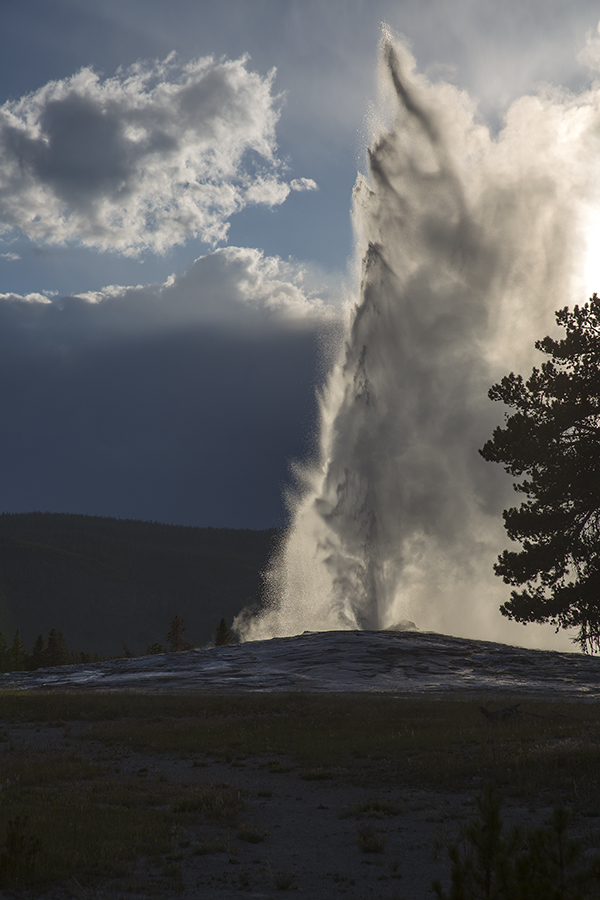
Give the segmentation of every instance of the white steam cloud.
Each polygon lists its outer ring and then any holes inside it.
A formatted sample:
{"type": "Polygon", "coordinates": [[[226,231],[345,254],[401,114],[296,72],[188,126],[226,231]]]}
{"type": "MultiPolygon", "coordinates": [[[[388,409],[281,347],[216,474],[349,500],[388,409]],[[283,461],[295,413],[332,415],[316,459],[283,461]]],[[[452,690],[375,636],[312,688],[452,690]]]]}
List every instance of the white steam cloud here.
{"type": "MultiPolygon", "coordinates": [[[[554,310],[586,299],[599,284],[587,284],[600,207],[600,87],[577,96],[552,88],[518,99],[508,111],[504,128],[495,138],[479,120],[469,96],[444,81],[434,84],[418,73],[407,47],[384,32],[381,49],[382,117],[392,124],[379,127],[369,152],[369,178],[357,180],[354,199],[360,284],[339,357],[321,400],[320,441],[316,460],[298,471],[299,487],[292,501],[292,525],[269,574],[269,601],[259,618],[236,623],[246,639],[330,629],[386,628],[403,619],[413,619],[419,627],[466,636],[551,646],[554,632],[508,623],[497,611],[510,590],[493,575],[492,564],[506,543],[500,512],[518,501],[504,472],[482,461],[477,452],[503,414],[486,396],[490,385],[509,370],[526,371],[537,361],[533,341],[554,329],[554,310]]],[[[571,646],[563,634],[561,646],[571,646]]]]}
{"type": "Polygon", "coordinates": [[[195,236],[212,245],[226,238],[229,217],[249,204],[281,204],[292,190],[309,190],[317,187],[310,179],[296,179],[289,185],[284,178],[284,167],[276,155],[275,130],[282,98],[273,93],[274,69],[265,78],[247,69],[247,59],[216,61],[208,56],[183,65],[172,55],[162,62],[139,63],[104,80],[88,67],[71,77],[49,83],[35,92],[0,106],[0,233],[17,229],[35,242],[60,243],[75,241],[91,247],[132,255],[147,250],[162,252],[195,236]]]}

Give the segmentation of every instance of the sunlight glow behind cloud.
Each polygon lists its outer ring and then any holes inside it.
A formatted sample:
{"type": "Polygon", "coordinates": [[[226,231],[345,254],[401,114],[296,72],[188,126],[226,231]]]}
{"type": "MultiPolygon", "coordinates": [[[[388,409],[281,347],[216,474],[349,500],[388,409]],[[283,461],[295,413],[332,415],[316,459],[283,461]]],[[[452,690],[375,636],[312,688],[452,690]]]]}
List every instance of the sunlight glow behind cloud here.
{"type": "Polygon", "coordinates": [[[231,333],[251,333],[268,328],[286,330],[290,327],[310,330],[319,324],[335,322],[340,315],[335,306],[304,286],[304,270],[296,263],[266,256],[259,249],[228,247],[200,257],[182,273],[172,275],[162,284],[126,286],[109,285],[97,291],[86,291],[72,297],[60,297],[39,293],[0,293],[0,322],[3,339],[13,346],[33,340],[65,347],[106,340],[113,341],[121,335],[140,336],[199,326],[217,326],[231,333]],[[39,309],[40,305],[47,308],[45,314],[39,309]]]}
{"type": "Polygon", "coordinates": [[[281,205],[291,190],[313,190],[317,185],[309,179],[295,179],[291,185],[284,180],[285,167],[276,156],[275,130],[282,98],[273,93],[274,69],[265,78],[248,70],[246,57],[231,61],[204,57],[182,65],[173,53],[163,61],[136,64],[105,80],[88,67],[69,78],[53,81],[16,101],[8,101],[0,107],[0,233],[18,229],[32,240],[47,243],[78,242],[94,248],[132,255],[148,250],[160,253],[195,236],[212,245],[226,239],[229,218],[249,204],[281,205]]]}

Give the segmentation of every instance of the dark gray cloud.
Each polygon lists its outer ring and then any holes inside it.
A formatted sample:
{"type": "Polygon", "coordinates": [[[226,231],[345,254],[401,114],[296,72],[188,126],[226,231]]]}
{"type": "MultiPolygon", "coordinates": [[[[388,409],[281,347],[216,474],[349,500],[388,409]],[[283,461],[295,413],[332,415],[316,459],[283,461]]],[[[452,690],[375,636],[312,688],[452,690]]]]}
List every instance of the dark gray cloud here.
{"type": "Polygon", "coordinates": [[[281,490],[288,477],[288,460],[307,451],[315,413],[314,390],[323,327],[336,320],[330,308],[304,291],[299,269],[246,248],[228,248],[198,259],[187,271],[161,285],[109,288],[80,297],[4,294],[0,299],[0,415],[3,425],[0,440],[0,508],[12,511],[43,509],[218,526],[267,527],[283,521],[281,490]]]}
{"type": "Polygon", "coordinates": [[[306,439],[314,417],[314,381],[318,350],[315,332],[272,333],[261,337],[234,336],[218,329],[193,328],[140,341],[130,337],[92,347],[39,343],[34,352],[2,354],[0,362],[0,414],[3,425],[0,440],[0,507],[8,511],[51,510],[155,520],[183,524],[255,528],[284,523],[281,489],[289,477],[286,461],[307,451],[306,439]]]}

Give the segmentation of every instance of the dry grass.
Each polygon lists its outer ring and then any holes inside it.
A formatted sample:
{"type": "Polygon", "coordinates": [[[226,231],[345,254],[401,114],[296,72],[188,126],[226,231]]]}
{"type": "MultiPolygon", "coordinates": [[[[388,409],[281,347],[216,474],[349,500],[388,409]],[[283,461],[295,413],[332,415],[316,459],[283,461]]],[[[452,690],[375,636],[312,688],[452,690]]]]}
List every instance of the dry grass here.
{"type": "Polygon", "coordinates": [[[154,808],[125,792],[71,789],[51,787],[24,787],[16,783],[2,790],[2,806],[4,826],[0,832],[0,844],[6,849],[7,827],[10,820],[26,821],[25,835],[39,843],[34,865],[21,875],[21,884],[3,879],[2,886],[41,886],[76,874],[81,883],[86,884],[93,878],[126,876],[134,859],[144,856],[157,858],[169,850],[174,818],[171,812],[154,808]]]}
{"type": "MultiPolygon", "coordinates": [[[[292,772],[292,777],[363,785],[375,791],[384,786],[413,785],[441,790],[476,790],[480,783],[493,782],[504,794],[521,796],[525,802],[572,805],[582,816],[600,816],[600,709],[597,703],[522,701],[523,713],[503,722],[490,722],[479,712],[479,705],[494,708],[515,702],[515,698],[457,700],[364,695],[282,695],[148,694],[64,692],[0,692],[0,720],[5,740],[0,746],[0,777],[3,824],[0,828],[0,856],[5,846],[7,820],[26,822],[26,837],[41,843],[23,883],[34,887],[75,877],[83,886],[101,877],[128,878],[133,862],[144,857],[175,884],[178,860],[172,856],[176,830],[201,817],[217,828],[236,828],[244,803],[240,793],[226,784],[213,784],[184,795],[180,787],[148,777],[115,774],[109,755],[136,751],[181,754],[201,766],[207,757],[236,762],[256,756],[272,772],[292,772]],[[83,723],[83,737],[101,743],[102,754],[89,742],[91,760],[66,747],[35,759],[11,752],[10,733],[14,722],[40,722],[64,727],[76,722],[83,723]]],[[[398,814],[400,809],[376,798],[348,814],[370,819],[398,814]]],[[[227,852],[228,843],[221,834],[197,844],[197,854],[227,852]]],[[[358,845],[368,853],[376,843],[377,833],[367,825],[358,845]]]]}
{"type": "Polygon", "coordinates": [[[202,790],[193,792],[182,799],[173,804],[173,809],[178,812],[201,812],[208,818],[215,822],[225,824],[231,827],[237,823],[238,814],[245,807],[240,791],[225,783],[216,783],[202,790]]]}
{"type": "MultiPolygon", "coordinates": [[[[566,792],[600,808],[600,711],[597,704],[540,701],[522,702],[523,713],[503,722],[489,722],[479,711],[480,702],[493,707],[488,701],[416,699],[387,696],[326,696],[297,694],[284,696],[202,697],[189,698],[188,704],[196,703],[195,716],[179,705],[170,716],[165,713],[166,698],[154,698],[164,711],[158,716],[115,717],[90,725],[89,736],[110,746],[118,745],[139,751],[150,749],[195,757],[209,755],[229,761],[245,756],[267,756],[270,771],[288,772],[295,763],[300,765],[302,777],[357,779],[366,784],[383,780],[427,785],[442,789],[462,789],[476,779],[494,782],[510,793],[533,794],[543,788],[566,792]]],[[[515,698],[501,698],[495,705],[503,706],[515,698]]]]}

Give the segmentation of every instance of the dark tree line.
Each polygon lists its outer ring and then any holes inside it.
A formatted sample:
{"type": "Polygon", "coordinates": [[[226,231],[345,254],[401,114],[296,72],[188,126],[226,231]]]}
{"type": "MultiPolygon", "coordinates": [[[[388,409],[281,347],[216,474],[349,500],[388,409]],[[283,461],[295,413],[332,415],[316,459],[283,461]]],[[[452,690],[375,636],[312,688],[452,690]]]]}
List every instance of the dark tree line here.
{"type": "MultiPolygon", "coordinates": [[[[63,633],[53,628],[49,632],[47,640],[42,633],[37,638],[29,654],[17,629],[12,642],[9,646],[4,634],[0,631],[0,672],[5,673],[15,671],[31,671],[44,668],[73,664],[85,664],[104,661],[106,658],[97,653],[69,651],[63,633]]],[[[193,649],[196,645],[183,638],[187,627],[182,617],[176,614],[171,620],[166,639],[167,649],[160,643],[151,644],[145,652],[149,655],[160,654],[168,652],[183,652],[193,649]]],[[[216,631],[214,643],[220,645],[235,643],[236,639],[230,630],[224,618],[222,618],[216,631]]],[[[135,656],[123,642],[123,657],[131,657],[135,656]]]]}
{"type": "MultiPolygon", "coordinates": [[[[184,652],[195,648],[196,644],[189,642],[183,637],[186,630],[185,622],[181,616],[177,615],[171,619],[169,630],[166,637],[167,649],[161,643],[154,643],[150,645],[146,651],[148,655],[153,655],[168,652],[184,652]]],[[[216,630],[214,642],[215,646],[232,644],[236,643],[237,639],[230,630],[225,618],[221,618],[220,622],[216,630]]]]}
{"type": "Polygon", "coordinates": [[[63,633],[53,628],[49,632],[47,639],[42,633],[37,637],[30,654],[27,650],[18,630],[16,631],[11,644],[9,645],[4,634],[0,631],[0,672],[24,671],[70,664],[98,662],[104,659],[99,654],[77,651],[69,651],[63,633]]]}

